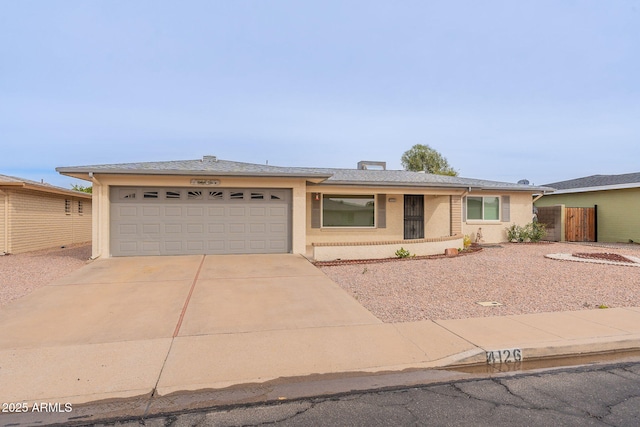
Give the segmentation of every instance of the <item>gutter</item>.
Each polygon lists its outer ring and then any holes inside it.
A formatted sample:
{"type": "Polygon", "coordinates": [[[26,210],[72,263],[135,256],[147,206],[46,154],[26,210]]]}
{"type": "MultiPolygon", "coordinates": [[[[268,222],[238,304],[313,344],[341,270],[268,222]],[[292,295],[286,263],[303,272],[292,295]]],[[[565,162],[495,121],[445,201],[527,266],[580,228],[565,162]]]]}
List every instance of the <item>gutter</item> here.
{"type": "Polygon", "coordinates": [[[402,187],[425,188],[429,188],[448,189],[452,190],[463,191],[467,194],[473,190],[482,191],[496,191],[515,192],[536,193],[548,190],[547,188],[531,187],[525,188],[497,187],[474,187],[463,184],[454,185],[447,183],[427,183],[405,182],[369,182],[347,181],[327,181],[316,184],[312,184],[309,186],[349,186],[372,187],[402,187]]]}
{"type": "Polygon", "coordinates": [[[636,188],[640,188],[640,183],[628,183],[630,184],[625,184],[607,185],[591,187],[585,187],[566,189],[559,189],[554,191],[554,194],[568,194],[577,193],[592,192],[614,190],[631,189],[636,188]]]}
{"type": "Polygon", "coordinates": [[[91,180],[91,174],[116,175],[167,175],[190,176],[217,176],[240,177],[245,177],[249,178],[258,177],[289,178],[308,178],[315,179],[322,178],[327,179],[334,175],[323,173],[306,173],[298,172],[292,173],[260,172],[230,172],[218,171],[196,170],[137,170],[115,169],[95,171],[81,170],[70,168],[56,168],[56,171],[63,175],[78,177],[76,174],[89,175],[89,179],[84,180],[91,180]]]}

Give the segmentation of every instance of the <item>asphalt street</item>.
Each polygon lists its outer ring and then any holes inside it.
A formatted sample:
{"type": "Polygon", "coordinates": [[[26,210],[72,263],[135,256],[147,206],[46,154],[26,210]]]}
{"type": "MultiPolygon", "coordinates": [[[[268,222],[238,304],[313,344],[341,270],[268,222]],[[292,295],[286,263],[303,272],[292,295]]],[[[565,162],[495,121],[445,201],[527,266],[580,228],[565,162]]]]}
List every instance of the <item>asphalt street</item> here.
{"type": "Polygon", "coordinates": [[[634,362],[558,369],[436,384],[419,387],[403,388],[282,402],[272,404],[209,410],[103,424],[111,426],[224,426],[376,426],[548,426],[552,425],[573,426],[640,426],[640,363],[634,362]]]}

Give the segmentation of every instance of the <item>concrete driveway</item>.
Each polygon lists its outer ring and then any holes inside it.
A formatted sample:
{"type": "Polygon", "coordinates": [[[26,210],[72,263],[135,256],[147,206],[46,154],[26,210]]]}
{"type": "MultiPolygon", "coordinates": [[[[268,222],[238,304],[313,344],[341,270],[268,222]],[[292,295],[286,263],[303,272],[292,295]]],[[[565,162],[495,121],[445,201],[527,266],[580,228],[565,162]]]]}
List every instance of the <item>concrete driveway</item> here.
{"type": "Polygon", "coordinates": [[[385,325],[301,255],[277,255],[181,256],[115,258],[98,260],[51,284],[0,309],[0,402],[56,400],[78,402],[151,395],[267,380],[271,378],[354,369],[361,366],[394,364],[399,354],[409,351],[411,360],[418,360],[425,355],[399,335],[392,325],[385,325]],[[376,340],[370,337],[374,326],[376,340]],[[380,350],[387,345],[394,351],[380,350]]]}
{"type": "Polygon", "coordinates": [[[169,257],[135,257],[98,260],[55,282],[3,308],[0,315],[3,332],[0,337],[0,349],[143,340],[218,333],[252,332],[284,329],[376,323],[381,322],[302,256],[286,255],[175,256],[169,257]]]}

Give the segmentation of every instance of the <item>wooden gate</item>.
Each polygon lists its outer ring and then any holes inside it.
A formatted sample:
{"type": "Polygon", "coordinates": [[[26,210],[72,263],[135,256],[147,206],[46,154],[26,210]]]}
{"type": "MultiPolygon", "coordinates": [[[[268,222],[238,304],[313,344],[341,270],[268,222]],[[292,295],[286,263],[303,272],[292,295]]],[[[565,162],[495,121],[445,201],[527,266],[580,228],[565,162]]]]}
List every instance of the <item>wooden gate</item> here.
{"type": "Polygon", "coordinates": [[[571,242],[593,242],[597,241],[597,206],[590,208],[565,208],[565,240],[571,242]]]}

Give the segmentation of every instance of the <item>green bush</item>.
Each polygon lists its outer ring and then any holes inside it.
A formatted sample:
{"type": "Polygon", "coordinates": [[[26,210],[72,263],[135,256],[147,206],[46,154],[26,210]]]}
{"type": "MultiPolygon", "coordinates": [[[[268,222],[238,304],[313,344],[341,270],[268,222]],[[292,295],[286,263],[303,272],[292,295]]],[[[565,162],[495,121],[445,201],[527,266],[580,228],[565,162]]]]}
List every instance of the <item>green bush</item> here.
{"type": "Polygon", "coordinates": [[[545,224],[537,222],[533,222],[522,226],[515,224],[507,228],[508,241],[521,243],[524,242],[539,242],[545,236],[546,230],[545,224]]]}
{"type": "Polygon", "coordinates": [[[509,243],[510,242],[523,242],[524,238],[523,227],[520,226],[516,224],[511,225],[513,226],[507,228],[507,234],[509,243]]]}
{"type": "Polygon", "coordinates": [[[537,222],[533,222],[526,225],[525,228],[528,237],[531,242],[538,242],[543,239],[546,233],[546,225],[542,223],[537,222]]]}
{"type": "Polygon", "coordinates": [[[395,254],[398,258],[407,258],[412,256],[410,252],[402,247],[396,251],[395,254]]]}

